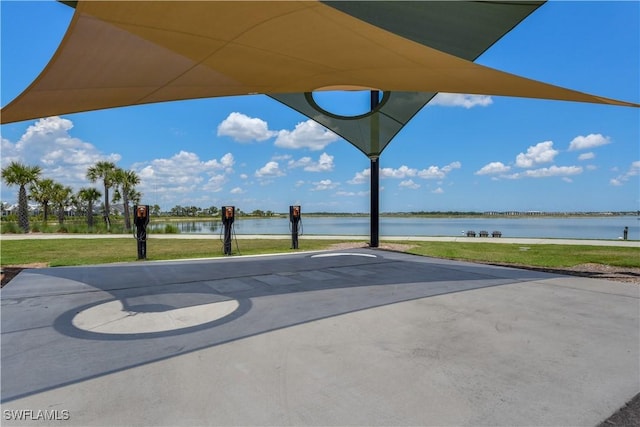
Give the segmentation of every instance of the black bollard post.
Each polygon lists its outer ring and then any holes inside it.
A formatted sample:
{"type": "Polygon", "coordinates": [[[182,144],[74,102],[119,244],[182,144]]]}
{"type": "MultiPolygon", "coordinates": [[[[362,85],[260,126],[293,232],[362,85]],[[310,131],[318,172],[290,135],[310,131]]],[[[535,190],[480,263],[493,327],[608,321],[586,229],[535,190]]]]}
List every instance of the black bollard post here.
{"type": "Polygon", "coordinates": [[[298,233],[299,235],[298,227],[300,220],[301,206],[290,206],[290,218],[292,238],[292,249],[298,249],[298,233]]]}
{"type": "Polygon", "coordinates": [[[147,226],[149,222],[149,205],[135,205],[134,208],[135,215],[134,219],[134,223],[136,227],[137,253],[139,261],[146,259],[146,250],[147,230],[147,226]]]}
{"type": "Polygon", "coordinates": [[[232,255],[232,230],[235,214],[235,210],[234,206],[222,206],[222,220],[224,228],[224,233],[223,250],[225,255],[232,255]]]}

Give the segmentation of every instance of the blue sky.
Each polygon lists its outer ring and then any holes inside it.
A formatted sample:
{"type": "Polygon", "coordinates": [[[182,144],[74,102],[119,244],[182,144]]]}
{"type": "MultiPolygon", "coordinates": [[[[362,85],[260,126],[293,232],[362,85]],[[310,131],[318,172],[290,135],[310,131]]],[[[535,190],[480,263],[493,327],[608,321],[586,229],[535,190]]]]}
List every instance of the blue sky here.
{"type": "MultiPolygon", "coordinates": [[[[369,212],[369,159],[350,144],[296,112],[267,97],[258,95],[165,103],[44,118],[2,126],[2,167],[13,159],[42,167],[43,175],[75,188],[92,185],[85,179],[86,168],[104,159],[116,162],[119,167],[136,170],[142,180],[143,204],[159,204],[165,211],[176,205],[204,207],[234,205],[249,213],[256,209],[286,212],[290,204],[301,204],[304,211],[369,212]]],[[[507,210],[580,211],[640,210],[640,110],[634,108],[500,97],[441,94],[403,129],[381,155],[381,212],[454,210],[467,211],[507,210]]],[[[640,2],[551,2],[544,5],[480,57],[477,63],[538,80],[612,98],[640,103],[640,2]]],[[[29,85],[51,58],[71,19],[72,9],[55,2],[13,2],[1,1],[1,103],[3,107],[29,85]]],[[[1,200],[15,204],[17,189],[1,185],[1,200]]],[[[336,95],[324,101],[335,110],[346,101],[336,95]]]]}

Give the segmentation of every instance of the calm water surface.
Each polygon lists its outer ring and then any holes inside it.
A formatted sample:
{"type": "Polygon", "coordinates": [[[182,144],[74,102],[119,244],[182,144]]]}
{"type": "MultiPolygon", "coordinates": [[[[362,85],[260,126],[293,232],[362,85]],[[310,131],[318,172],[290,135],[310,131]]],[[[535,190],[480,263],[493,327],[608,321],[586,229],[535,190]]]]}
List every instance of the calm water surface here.
{"type": "MultiPolygon", "coordinates": [[[[617,239],[623,236],[623,229],[628,226],[628,240],[640,240],[640,220],[635,216],[617,217],[557,218],[553,217],[501,218],[395,218],[381,217],[380,222],[380,236],[462,236],[471,230],[476,232],[487,231],[490,236],[493,231],[500,231],[503,237],[599,239],[617,239]]],[[[368,217],[303,217],[302,226],[302,235],[357,235],[368,236],[370,224],[368,217]]],[[[290,234],[289,221],[285,218],[253,219],[241,218],[234,223],[236,234],[284,234],[290,234]]],[[[220,220],[211,221],[171,222],[181,233],[196,234],[221,234],[220,220]]],[[[151,225],[151,230],[165,227],[163,222],[151,225]]]]}

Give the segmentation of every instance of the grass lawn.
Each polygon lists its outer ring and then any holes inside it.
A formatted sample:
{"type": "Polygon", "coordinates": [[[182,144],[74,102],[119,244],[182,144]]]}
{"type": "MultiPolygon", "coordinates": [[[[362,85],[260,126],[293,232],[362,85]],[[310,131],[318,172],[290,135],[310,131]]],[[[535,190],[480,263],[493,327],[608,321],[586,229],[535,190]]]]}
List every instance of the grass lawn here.
{"type": "MultiPolygon", "coordinates": [[[[435,242],[402,242],[412,246],[407,252],[419,255],[461,260],[542,267],[569,267],[586,263],[594,263],[625,267],[640,267],[640,248],[586,246],[499,244],[489,243],[435,242]]],[[[53,266],[83,265],[135,261],[137,257],[137,247],[134,239],[97,239],[14,240],[1,242],[0,264],[4,266],[43,263],[53,266]]],[[[147,243],[147,252],[148,260],[164,260],[213,257],[224,257],[222,243],[218,240],[204,239],[200,240],[174,239],[150,239],[147,243]]],[[[233,242],[233,255],[245,255],[294,252],[298,251],[327,249],[333,244],[342,241],[324,240],[300,240],[300,249],[296,250],[290,249],[290,239],[246,239],[233,242]]]]}
{"type": "MultiPolygon", "coordinates": [[[[101,239],[84,239],[20,240],[2,241],[0,249],[0,264],[4,266],[43,263],[53,266],[65,266],[137,261],[137,245],[135,239],[109,238],[101,239]]],[[[216,257],[224,257],[222,241],[211,239],[148,239],[147,244],[147,260],[165,260],[216,257]]],[[[234,241],[232,247],[233,255],[250,255],[327,249],[330,245],[340,241],[322,240],[308,240],[300,243],[298,250],[290,249],[291,239],[255,239],[234,241]]]]}
{"type": "MultiPolygon", "coordinates": [[[[419,242],[415,247],[407,251],[414,254],[444,258],[470,261],[520,265],[551,268],[558,267],[570,267],[587,263],[592,263],[623,267],[640,267],[640,248],[604,246],[590,246],[543,244],[534,244],[530,245],[516,244],[443,242],[419,242]]],[[[411,245],[416,242],[404,242],[411,245]]]]}

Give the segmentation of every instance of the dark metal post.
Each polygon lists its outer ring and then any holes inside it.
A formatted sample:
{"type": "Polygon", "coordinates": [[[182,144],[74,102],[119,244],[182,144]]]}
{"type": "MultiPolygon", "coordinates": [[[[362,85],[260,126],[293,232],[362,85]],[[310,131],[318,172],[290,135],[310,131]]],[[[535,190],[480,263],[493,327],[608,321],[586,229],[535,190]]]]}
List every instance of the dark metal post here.
{"type": "Polygon", "coordinates": [[[231,229],[232,231],[231,225],[228,221],[224,226],[224,234],[223,251],[225,255],[231,255],[232,253],[232,242],[231,229]]]}
{"type": "Polygon", "coordinates": [[[235,217],[235,207],[231,206],[223,206],[221,214],[224,231],[223,251],[225,255],[232,255],[232,230],[233,224],[235,217]]]}
{"type": "Polygon", "coordinates": [[[138,235],[137,239],[138,239],[137,246],[138,252],[137,250],[139,260],[143,260],[146,259],[146,230],[142,230],[138,227],[138,235]]]}
{"type": "Polygon", "coordinates": [[[378,158],[371,158],[371,172],[370,177],[371,183],[370,206],[370,247],[379,248],[379,163],[378,158]]]}
{"type": "MultiPolygon", "coordinates": [[[[370,218],[370,247],[379,248],[379,156],[379,120],[377,115],[371,116],[371,126],[370,133],[371,143],[370,166],[370,218]]],[[[370,99],[371,111],[373,111],[379,106],[379,92],[372,89],[370,99]]]]}
{"type": "Polygon", "coordinates": [[[149,205],[134,205],[134,223],[136,227],[136,231],[137,249],[138,260],[146,260],[147,247],[146,243],[147,237],[147,228],[149,221],[149,205]]]}
{"type": "Polygon", "coordinates": [[[299,205],[293,206],[293,204],[290,208],[290,216],[291,230],[292,244],[291,249],[298,249],[298,241],[299,227],[299,223],[301,219],[301,208],[299,205]]]}
{"type": "Polygon", "coordinates": [[[298,249],[298,225],[297,221],[296,221],[292,223],[292,249],[298,249]]]}

